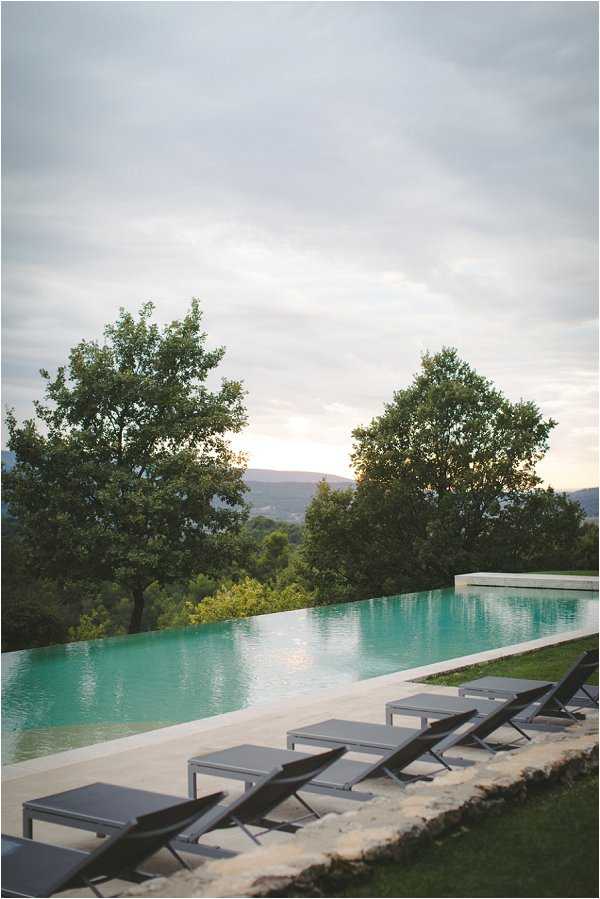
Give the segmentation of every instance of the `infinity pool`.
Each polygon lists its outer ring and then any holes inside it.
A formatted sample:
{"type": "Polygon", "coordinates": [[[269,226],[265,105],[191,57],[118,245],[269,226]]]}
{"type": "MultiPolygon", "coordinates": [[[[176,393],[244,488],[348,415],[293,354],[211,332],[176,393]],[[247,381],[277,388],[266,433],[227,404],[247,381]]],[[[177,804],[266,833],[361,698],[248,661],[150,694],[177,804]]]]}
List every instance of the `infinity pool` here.
{"type": "Polygon", "coordinates": [[[3,764],[186,721],[203,718],[296,695],[545,636],[598,625],[598,593],[580,591],[471,587],[464,590],[444,589],[229,621],[178,630],[155,632],[2,654],[3,764]]]}

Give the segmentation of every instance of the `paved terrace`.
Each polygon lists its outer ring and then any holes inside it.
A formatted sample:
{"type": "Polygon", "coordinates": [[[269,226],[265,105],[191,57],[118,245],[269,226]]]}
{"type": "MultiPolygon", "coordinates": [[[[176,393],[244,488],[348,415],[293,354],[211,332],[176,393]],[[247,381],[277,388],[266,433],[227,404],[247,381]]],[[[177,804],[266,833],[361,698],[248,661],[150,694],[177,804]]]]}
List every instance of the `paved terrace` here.
{"type": "MultiPolygon", "coordinates": [[[[3,833],[21,834],[21,808],[23,801],[99,781],[185,796],[187,789],[187,760],[192,756],[242,743],[285,747],[285,736],[288,729],[333,717],[385,723],[384,702],[421,691],[423,686],[410,680],[438,672],[586,636],[590,633],[581,631],[534,641],[354,683],[344,688],[289,698],[288,702],[248,709],[23,762],[3,769],[3,833]]],[[[99,843],[93,834],[35,821],[33,838],[61,845],[92,851],[99,843]]],[[[252,849],[252,844],[238,829],[203,836],[202,842],[241,851],[252,849]]],[[[360,803],[311,793],[307,798],[321,814],[354,810],[360,803]]],[[[199,793],[225,789],[232,798],[242,788],[239,782],[198,776],[199,793]]],[[[146,869],[167,874],[176,870],[173,859],[163,851],[146,865],[146,869]]],[[[368,787],[377,795],[395,797],[402,791],[387,780],[375,780],[368,787]]],[[[261,839],[266,846],[295,838],[284,834],[270,834],[261,839]]],[[[395,719],[395,724],[418,727],[418,719],[395,719]]],[[[465,750],[464,756],[481,762],[482,753],[465,750]]],[[[434,766],[424,763],[414,767],[414,771],[430,772],[434,766]]],[[[195,855],[186,857],[194,866],[205,863],[195,855]]],[[[453,688],[426,687],[444,693],[456,694],[453,688]]],[[[288,809],[291,817],[297,814],[295,801],[288,809]]],[[[535,734],[535,739],[543,740],[546,736],[535,734]]],[[[77,890],[63,895],[81,895],[77,890]]],[[[349,758],[362,756],[349,754],[349,758]]]]}

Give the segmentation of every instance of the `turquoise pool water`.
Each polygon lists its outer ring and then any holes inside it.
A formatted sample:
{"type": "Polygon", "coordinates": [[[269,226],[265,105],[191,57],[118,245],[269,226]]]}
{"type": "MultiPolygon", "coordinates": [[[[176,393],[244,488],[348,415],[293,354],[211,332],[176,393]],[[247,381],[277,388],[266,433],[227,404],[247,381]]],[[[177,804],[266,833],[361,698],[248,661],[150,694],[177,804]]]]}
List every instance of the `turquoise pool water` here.
{"type": "Polygon", "coordinates": [[[179,630],[155,632],[3,654],[2,659],[3,764],[150,729],[214,715],[438,661],[584,627],[598,627],[598,594],[581,591],[473,587],[457,592],[452,589],[423,592],[230,621],[179,630]]]}

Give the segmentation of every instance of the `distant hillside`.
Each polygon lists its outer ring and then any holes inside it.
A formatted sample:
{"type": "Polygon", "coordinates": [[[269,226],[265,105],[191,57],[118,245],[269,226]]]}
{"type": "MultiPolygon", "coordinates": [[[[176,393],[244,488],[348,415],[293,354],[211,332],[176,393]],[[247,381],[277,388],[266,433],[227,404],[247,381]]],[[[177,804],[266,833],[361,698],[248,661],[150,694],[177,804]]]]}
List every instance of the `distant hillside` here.
{"type": "MultiPolygon", "coordinates": [[[[262,515],[279,520],[290,522],[303,522],[305,512],[315,492],[317,481],[310,483],[301,483],[253,482],[246,478],[249,489],[246,499],[252,506],[251,515],[262,515]]],[[[568,498],[580,504],[587,518],[597,520],[599,513],[598,488],[588,488],[566,493],[568,498]]],[[[330,483],[332,488],[338,490],[353,485],[352,481],[338,478],[334,481],[326,474],[326,478],[330,483]]]]}
{"type": "Polygon", "coordinates": [[[353,484],[352,480],[335,475],[317,472],[285,471],[249,468],[245,475],[245,481],[249,489],[245,499],[251,506],[251,517],[260,515],[286,522],[302,523],[306,509],[315,493],[316,485],[325,478],[334,490],[343,489],[353,484]]]}
{"type": "MultiPolygon", "coordinates": [[[[255,483],[298,483],[315,484],[325,478],[330,484],[337,483],[349,485],[354,482],[347,478],[332,474],[319,472],[274,470],[257,468],[247,468],[245,475],[245,481],[255,483]]],[[[11,451],[1,450],[1,461],[9,471],[15,464],[15,456],[11,451]]]]}
{"type": "MultiPolygon", "coordinates": [[[[313,496],[318,482],[325,478],[332,487],[337,490],[352,486],[353,480],[326,473],[299,471],[285,471],[249,468],[244,477],[249,490],[245,499],[251,504],[251,516],[261,515],[281,521],[300,523],[304,520],[305,511],[313,496]]],[[[598,518],[599,510],[598,487],[593,487],[570,492],[566,496],[580,504],[588,518],[598,518]]],[[[2,450],[2,462],[8,470],[14,466],[14,454],[8,451],[2,450]]]]}
{"type": "Polygon", "coordinates": [[[296,471],[286,471],[263,469],[248,468],[245,475],[246,482],[261,483],[287,483],[287,482],[316,484],[324,478],[330,483],[339,483],[347,486],[354,482],[350,479],[336,475],[318,472],[296,471]]]}
{"type": "MultiPolygon", "coordinates": [[[[245,499],[251,506],[251,516],[261,515],[278,520],[293,523],[303,523],[305,511],[313,496],[318,482],[325,478],[334,489],[342,489],[353,484],[351,480],[340,476],[317,472],[268,470],[251,468],[246,471],[244,479],[249,489],[245,499]]],[[[2,462],[7,470],[13,468],[15,460],[13,452],[2,450],[2,462]]]]}
{"type": "Polygon", "coordinates": [[[588,518],[598,518],[599,514],[599,491],[597,487],[592,487],[568,493],[570,499],[579,503],[583,509],[588,518]]]}
{"type": "MultiPolygon", "coordinates": [[[[299,523],[303,522],[305,511],[313,496],[318,482],[258,482],[245,479],[250,491],[246,495],[246,501],[252,505],[251,516],[261,515],[281,521],[299,523]]],[[[332,489],[339,490],[352,485],[352,481],[339,479],[335,481],[329,481],[332,489]]]]}

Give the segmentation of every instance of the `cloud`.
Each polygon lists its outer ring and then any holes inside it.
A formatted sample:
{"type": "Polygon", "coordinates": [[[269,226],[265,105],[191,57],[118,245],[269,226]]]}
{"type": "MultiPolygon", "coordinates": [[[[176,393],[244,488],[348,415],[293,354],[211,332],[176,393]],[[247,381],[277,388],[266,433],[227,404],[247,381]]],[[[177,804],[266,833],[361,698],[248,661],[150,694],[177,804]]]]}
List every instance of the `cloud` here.
{"type": "Polygon", "coordinates": [[[595,378],[596,261],[597,9],[593,4],[543,3],[369,3],[124,3],[16,3],[3,6],[4,308],[4,400],[26,416],[41,388],[36,369],[63,363],[70,346],[82,337],[97,337],[122,305],[133,308],[152,298],[163,322],[182,314],[192,294],[202,297],[210,341],[228,346],[223,371],[246,382],[251,425],[244,438],[258,467],[296,452],[307,436],[285,423],[302,421],[310,434],[312,467],[346,473],[351,429],[379,412],[394,390],[410,382],[422,351],[450,343],[512,397],[532,398],[561,420],[545,470],[559,487],[595,481],[595,442],[568,436],[596,423],[595,378]]]}

